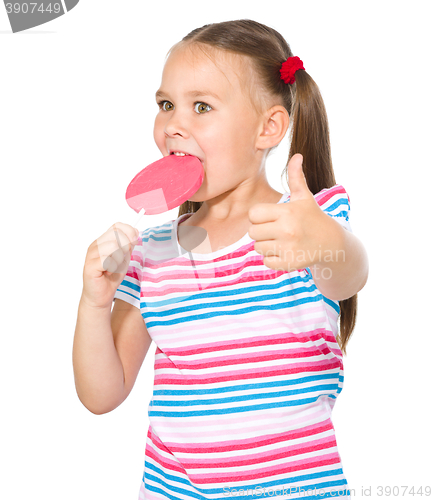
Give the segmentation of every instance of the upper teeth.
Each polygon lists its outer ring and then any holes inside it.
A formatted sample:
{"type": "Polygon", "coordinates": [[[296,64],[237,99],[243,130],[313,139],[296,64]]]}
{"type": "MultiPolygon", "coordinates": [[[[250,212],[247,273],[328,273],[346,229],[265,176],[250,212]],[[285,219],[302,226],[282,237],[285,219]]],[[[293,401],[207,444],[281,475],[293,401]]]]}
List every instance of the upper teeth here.
{"type": "Polygon", "coordinates": [[[171,154],[174,154],[180,156],[185,156],[186,154],[187,153],[178,152],[174,152],[171,154]]]}

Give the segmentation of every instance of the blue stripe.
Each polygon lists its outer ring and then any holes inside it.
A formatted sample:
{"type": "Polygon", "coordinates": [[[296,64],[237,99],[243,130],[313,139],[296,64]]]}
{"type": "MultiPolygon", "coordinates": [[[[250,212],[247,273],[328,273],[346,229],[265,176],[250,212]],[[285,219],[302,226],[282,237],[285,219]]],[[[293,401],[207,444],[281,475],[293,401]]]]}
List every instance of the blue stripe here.
{"type": "MultiPolygon", "coordinates": [[[[238,295],[253,292],[263,291],[281,288],[284,288],[284,283],[280,286],[264,285],[248,287],[249,288],[235,290],[226,293],[212,292],[204,293],[200,296],[196,294],[188,296],[187,298],[178,297],[177,301],[181,300],[183,304],[187,301],[192,301],[198,298],[202,301],[214,297],[221,297],[220,302],[207,302],[203,304],[191,304],[178,308],[159,312],[157,311],[147,313],[145,317],[162,317],[185,312],[190,312],[192,308],[197,309],[209,308],[210,307],[217,308],[262,301],[266,301],[300,295],[301,293],[315,291],[316,285],[300,287],[295,290],[288,289],[276,294],[260,295],[248,297],[244,297],[237,299],[231,299],[223,301],[222,297],[227,296],[238,295]]],[[[155,307],[155,302],[145,303],[150,309],[155,307]]]]}
{"type": "MultiPolygon", "coordinates": [[[[271,304],[260,306],[248,307],[236,310],[214,311],[199,315],[193,315],[186,317],[181,317],[167,321],[146,321],[146,325],[148,329],[157,326],[175,325],[186,322],[201,320],[207,318],[213,318],[219,316],[224,316],[241,315],[243,314],[261,310],[269,310],[288,309],[302,304],[321,301],[322,297],[320,294],[320,296],[305,298],[291,301],[290,303],[271,304]]],[[[191,307],[179,309],[177,312],[185,311],[186,312],[191,312],[191,307]]],[[[150,313],[143,313],[144,318],[152,316],[150,313]]],[[[165,313],[155,313],[156,317],[165,313]]],[[[197,303],[196,309],[202,308],[197,303]]],[[[285,294],[280,294],[275,297],[281,297],[285,294]]],[[[209,306],[203,305],[204,308],[209,306]]]]}
{"type": "Polygon", "coordinates": [[[290,385],[305,383],[326,379],[343,378],[338,376],[338,373],[326,373],[324,374],[319,374],[301,378],[290,380],[256,383],[217,388],[189,390],[167,390],[169,389],[159,390],[155,389],[152,394],[155,396],[163,396],[167,395],[180,396],[196,396],[208,394],[218,394],[228,392],[258,389],[273,387],[280,387],[290,385]]]}
{"type": "MultiPolygon", "coordinates": [[[[180,412],[148,411],[149,417],[154,416],[175,417],[179,418],[197,416],[222,415],[236,413],[248,412],[268,409],[273,408],[280,408],[288,406],[297,406],[306,405],[313,402],[316,402],[318,397],[325,395],[320,393],[317,397],[291,401],[282,401],[271,403],[257,405],[253,405],[246,407],[240,407],[219,409],[207,410],[201,410],[185,412],[186,411],[180,412]]],[[[152,406],[152,400],[149,405],[152,406]]]]}
{"type": "MultiPolygon", "coordinates": [[[[339,387],[335,384],[330,384],[326,385],[322,385],[293,390],[274,392],[242,395],[223,398],[218,398],[195,400],[152,400],[152,407],[158,406],[163,407],[188,407],[202,405],[210,405],[223,404],[246,401],[251,401],[270,398],[283,398],[283,397],[327,390],[332,391],[337,391],[339,387]]],[[[331,396],[330,394],[324,393],[323,395],[331,396]]]]}
{"type": "MultiPolygon", "coordinates": [[[[123,293],[126,295],[128,295],[134,298],[139,301],[140,301],[140,297],[126,291],[117,289],[117,294],[118,292],[123,293]]],[[[121,297],[116,297],[119,298],[121,297]]]]}
{"type": "MultiPolygon", "coordinates": [[[[337,200],[326,208],[322,209],[324,212],[333,217],[344,216],[347,220],[348,218],[348,212],[350,208],[347,197],[340,198],[342,199],[337,200]],[[341,209],[335,214],[327,213],[329,212],[333,212],[338,209],[339,208],[341,209]]],[[[337,193],[338,196],[341,193],[337,193]]]]}
{"type": "MultiPolygon", "coordinates": [[[[130,280],[135,279],[128,275],[125,275],[125,277],[123,281],[121,283],[119,287],[123,286],[127,288],[129,288],[138,292],[138,296],[140,293],[141,287],[141,283],[137,284],[130,280]],[[128,277],[128,281],[127,279],[128,277]]],[[[122,291],[124,290],[119,290],[122,291]]]]}
{"type": "MultiPolygon", "coordinates": [[[[317,288],[311,278],[307,276],[305,277],[297,276],[293,278],[286,278],[285,280],[275,284],[268,285],[266,284],[262,285],[252,284],[236,289],[203,292],[199,294],[186,294],[185,297],[179,297],[171,299],[156,300],[148,303],[144,302],[145,306],[151,308],[164,307],[173,303],[189,301],[209,299],[215,297],[230,297],[236,295],[242,295],[247,293],[256,292],[267,290],[274,290],[287,287],[289,285],[286,280],[290,279],[290,285],[301,282],[310,286],[292,290],[288,289],[285,293],[288,295],[295,295],[301,291],[313,291],[317,288]]],[[[268,295],[267,300],[272,299],[275,295],[268,295]]],[[[245,303],[250,299],[244,299],[245,303]]],[[[179,312],[178,308],[175,312],[179,312]]],[[[204,306],[208,307],[209,305],[204,306]]]]}
{"type": "MultiPolygon", "coordinates": [[[[159,483],[164,486],[169,490],[175,493],[181,494],[195,499],[202,500],[209,500],[193,491],[186,490],[182,488],[179,488],[171,484],[165,483],[157,477],[145,472],[144,479],[152,480],[159,483]]],[[[179,500],[179,497],[172,495],[166,491],[148,483],[145,483],[145,490],[150,491],[161,494],[165,498],[173,500],[179,500]]],[[[190,484],[194,489],[195,487],[189,483],[185,482],[185,483],[190,484]]],[[[174,480],[179,480],[179,478],[175,478],[174,480]]],[[[149,464],[147,461],[145,465],[149,464]]],[[[170,477],[175,477],[174,475],[170,477]]]]}
{"type": "Polygon", "coordinates": [[[331,307],[335,310],[338,315],[340,311],[339,302],[340,301],[334,301],[322,295],[323,300],[331,307]]]}
{"type": "Polygon", "coordinates": [[[150,239],[157,242],[161,241],[165,241],[170,240],[173,232],[173,222],[168,223],[163,226],[156,226],[154,231],[149,234],[147,238],[143,236],[143,237],[142,241],[148,243],[150,239]],[[166,226],[165,230],[164,226],[166,226]]]}
{"type": "MultiPolygon", "coordinates": [[[[184,478],[169,474],[162,469],[150,462],[146,460],[145,465],[145,471],[143,475],[143,482],[147,479],[164,486],[170,491],[201,500],[208,500],[210,495],[224,495],[219,498],[224,499],[230,498],[226,493],[231,490],[228,486],[220,488],[199,488],[184,478]],[[172,483],[178,483],[189,486],[196,491],[191,491],[169,484],[168,481],[172,483]],[[161,475],[164,479],[147,472],[150,470],[161,475]],[[203,497],[201,493],[208,496],[203,497]]],[[[282,487],[302,481],[320,480],[332,476],[342,475],[342,468],[324,471],[295,476],[290,478],[286,478],[240,486],[232,489],[248,491],[251,490],[259,492],[276,486],[282,487]]],[[[347,481],[344,478],[339,480],[323,481],[319,483],[301,486],[291,486],[291,494],[316,488],[317,490],[347,485],[347,481]]],[[[146,483],[145,488],[146,490],[158,492],[170,499],[179,500],[178,497],[173,497],[166,492],[150,484],[146,483]]],[[[264,497],[264,495],[257,496],[259,495],[242,495],[242,498],[254,500],[264,497]]],[[[305,497],[301,495],[301,498],[324,498],[333,497],[329,494],[305,497]]],[[[274,495],[277,499],[279,495],[274,495]]],[[[235,493],[233,490],[233,497],[235,493]]]]}

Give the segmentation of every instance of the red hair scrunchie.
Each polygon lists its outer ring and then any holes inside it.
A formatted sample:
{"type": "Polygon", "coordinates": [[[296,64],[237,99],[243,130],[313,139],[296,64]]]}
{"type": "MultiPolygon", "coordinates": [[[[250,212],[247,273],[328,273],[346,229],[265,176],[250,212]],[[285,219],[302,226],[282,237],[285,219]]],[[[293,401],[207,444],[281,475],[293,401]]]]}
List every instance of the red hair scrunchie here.
{"type": "Polygon", "coordinates": [[[300,69],[306,70],[303,65],[303,61],[297,56],[292,56],[287,59],[287,61],[283,62],[280,70],[281,78],[286,84],[293,84],[295,81],[295,72],[300,69]]]}

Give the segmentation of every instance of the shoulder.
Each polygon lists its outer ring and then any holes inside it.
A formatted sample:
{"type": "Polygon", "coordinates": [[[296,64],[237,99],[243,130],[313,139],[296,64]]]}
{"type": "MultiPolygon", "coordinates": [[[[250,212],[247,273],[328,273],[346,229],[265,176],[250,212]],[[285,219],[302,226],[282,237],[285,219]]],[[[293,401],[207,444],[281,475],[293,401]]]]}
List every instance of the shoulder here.
{"type": "Polygon", "coordinates": [[[144,261],[158,262],[170,260],[178,256],[177,237],[176,231],[178,219],[168,221],[162,224],[153,226],[140,231],[140,243],[135,248],[142,256],[144,261]]]}
{"type": "Polygon", "coordinates": [[[330,188],[325,188],[313,196],[322,210],[330,216],[334,218],[342,225],[351,232],[352,232],[349,221],[350,211],[350,199],[348,194],[344,187],[340,184],[336,184],[330,188]]]}
{"type": "MultiPolygon", "coordinates": [[[[330,188],[325,188],[313,195],[315,199],[318,204],[322,209],[327,212],[332,212],[338,209],[344,209],[348,212],[350,209],[350,199],[348,194],[344,187],[340,184],[336,184],[330,188]]],[[[280,203],[286,203],[290,201],[290,193],[286,192],[280,203]]]]}
{"type": "Polygon", "coordinates": [[[344,187],[340,184],[336,184],[330,188],[326,188],[315,194],[314,197],[317,203],[322,207],[326,207],[330,205],[330,203],[350,203],[350,199],[348,194],[344,187]]]}
{"type": "Polygon", "coordinates": [[[340,215],[345,217],[349,215],[350,207],[350,198],[344,187],[340,184],[337,184],[329,188],[324,189],[314,195],[314,197],[319,206],[326,212],[335,216],[340,215]]]}
{"type": "Polygon", "coordinates": [[[176,220],[170,220],[163,224],[155,226],[149,227],[139,232],[142,243],[147,243],[150,241],[159,241],[163,238],[170,237],[176,220]]]}

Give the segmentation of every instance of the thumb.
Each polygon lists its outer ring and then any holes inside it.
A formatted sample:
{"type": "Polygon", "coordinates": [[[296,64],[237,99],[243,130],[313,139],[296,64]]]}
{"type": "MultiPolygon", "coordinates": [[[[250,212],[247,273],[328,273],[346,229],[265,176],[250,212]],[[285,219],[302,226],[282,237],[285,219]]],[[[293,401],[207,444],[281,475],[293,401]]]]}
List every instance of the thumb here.
{"type": "Polygon", "coordinates": [[[303,161],[303,156],[300,154],[294,154],[290,160],[287,169],[287,173],[288,177],[287,181],[290,192],[290,200],[292,201],[297,199],[301,199],[305,198],[307,194],[312,195],[308,187],[302,167],[303,161]]]}

